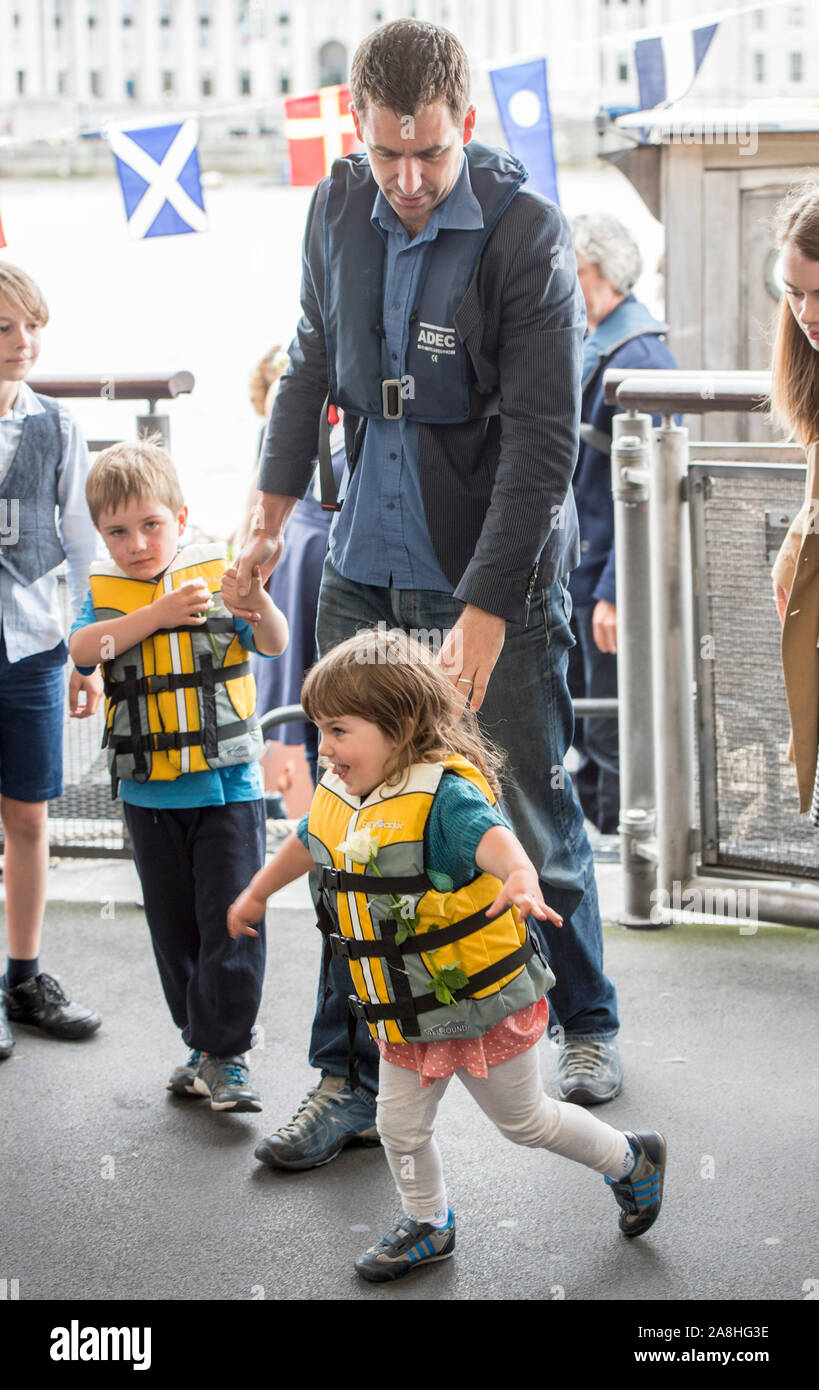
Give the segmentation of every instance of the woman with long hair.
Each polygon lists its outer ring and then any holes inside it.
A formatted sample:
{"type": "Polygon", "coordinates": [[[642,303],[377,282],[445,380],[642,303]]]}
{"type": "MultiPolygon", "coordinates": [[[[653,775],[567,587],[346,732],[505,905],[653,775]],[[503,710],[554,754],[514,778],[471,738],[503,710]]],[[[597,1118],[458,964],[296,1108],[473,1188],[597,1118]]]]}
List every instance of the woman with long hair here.
{"type": "Polygon", "coordinates": [[[790,758],[795,762],[801,811],[809,811],[812,823],[819,826],[819,774],[817,754],[819,747],[819,557],[819,251],[819,180],[810,180],[791,190],[776,210],[776,233],[782,249],[782,268],[785,292],[781,302],[773,357],[771,402],[774,419],[806,450],[807,466],[805,501],[788,532],[772,570],[782,629],[782,658],[792,731],[790,758]]]}

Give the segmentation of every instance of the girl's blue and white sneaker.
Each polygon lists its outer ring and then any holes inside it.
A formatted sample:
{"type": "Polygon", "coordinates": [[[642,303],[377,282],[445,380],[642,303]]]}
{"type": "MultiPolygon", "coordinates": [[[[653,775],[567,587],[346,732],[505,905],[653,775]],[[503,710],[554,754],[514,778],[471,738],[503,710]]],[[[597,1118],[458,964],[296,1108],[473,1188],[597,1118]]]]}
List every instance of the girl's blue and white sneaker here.
{"type": "Polygon", "coordinates": [[[449,1209],[447,1225],[440,1229],[426,1222],[418,1222],[405,1216],[373,1246],[355,1261],[355,1269],[366,1280],[373,1282],[386,1282],[400,1278],[421,1266],[449,1258],[455,1251],[455,1223],[453,1213],[449,1209]]]}
{"type": "Polygon", "coordinates": [[[626,1137],[636,1154],[635,1166],[627,1178],[617,1181],[608,1177],[603,1180],[611,1187],[620,1208],[619,1225],[622,1234],[631,1237],[641,1235],[655,1223],[661,1209],[666,1155],[666,1142],[659,1132],[626,1133],[626,1137]]]}

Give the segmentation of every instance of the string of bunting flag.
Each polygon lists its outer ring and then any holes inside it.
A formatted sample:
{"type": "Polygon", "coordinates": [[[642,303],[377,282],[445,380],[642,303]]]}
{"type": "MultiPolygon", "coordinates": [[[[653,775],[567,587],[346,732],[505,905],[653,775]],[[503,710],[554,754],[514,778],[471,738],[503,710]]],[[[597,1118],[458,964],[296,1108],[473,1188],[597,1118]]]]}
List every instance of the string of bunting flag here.
{"type": "MultiPolygon", "coordinates": [[[[229,110],[271,107],[271,100],[191,113],[160,125],[134,125],[127,129],[107,127],[102,131],[110,143],[123,196],[128,232],[139,239],[206,231],[208,226],[198,153],[199,120],[229,110]]],[[[636,29],[598,37],[598,44],[633,42],[641,111],[663,107],[680,99],[690,89],[722,21],[755,10],[780,8],[789,0],[762,0],[761,4],[731,8],[700,16],[694,28],[689,21],[673,22],[657,30],[636,29]]],[[[558,194],[545,56],[484,65],[488,70],[508,148],[527,167],[531,188],[557,202],[558,194]]],[[[328,173],[334,160],[360,148],[349,112],[350,90],[344,83],[283,100],[292,186],[313,186],[328,173]]],[[[550,57],[578,44],[573,42],[550,48],[550,57]]],[[[0,146],[16,143],[11,137],[0,138],[0,146]]],[[[0,247],[7,245],[0,220],[0,247]]]]}

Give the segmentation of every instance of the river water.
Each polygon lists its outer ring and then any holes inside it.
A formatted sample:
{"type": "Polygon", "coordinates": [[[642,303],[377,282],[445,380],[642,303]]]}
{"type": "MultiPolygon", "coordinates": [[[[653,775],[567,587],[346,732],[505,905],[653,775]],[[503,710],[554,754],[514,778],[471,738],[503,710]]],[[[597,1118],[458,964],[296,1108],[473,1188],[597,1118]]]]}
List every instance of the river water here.
{"type": "MultiPolygon", "coordinates": [[[[248,402],[247,381],[252,366],[273,342],[290,340],[298,318],[301,236],[311,192],[250,178],[230,178],[204,193],[211,228],[203,233],[134,241],[128,234],[119,187],[115,178],[8,179],[0,183],[0,207],[8,246],[0,256],[25,267],[41,285],[52,311],[38,366],[39,375],[99,374],[102,378],[127,372],[192,371],[196,379],[195,392],[170,404],[172,450],[194,522],[205,534],[226,538],[238,521],[252,473],[260,422],[248,402]]],[[[630,226],[642,249],[646,268],[636,292],[659,313],[657,267],[664,235],[630,184],[616,170],[603,165],[597,170],[566,170],[560,174],[561,204],[569,215],[606,208],[630,226]]],[[[89,438],[133,437],[135,404],[100,400],[70,403],[89,438]]]]}

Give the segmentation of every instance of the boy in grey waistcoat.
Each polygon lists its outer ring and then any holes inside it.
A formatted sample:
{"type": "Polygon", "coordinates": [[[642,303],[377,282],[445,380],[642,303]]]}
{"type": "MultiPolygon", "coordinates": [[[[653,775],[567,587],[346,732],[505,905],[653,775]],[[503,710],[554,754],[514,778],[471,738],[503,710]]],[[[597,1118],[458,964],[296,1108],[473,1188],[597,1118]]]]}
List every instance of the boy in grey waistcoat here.
{"type": "MultiPolygon", "coordinates": [[[[0,977],[0,1059],[10,1057],[15,1042],[9,1023],[25,1023],[60,1039],[78,1039],[93,1033],[102,1021],[93,1010],[69,1000],[55,979],[40,972],[39,953],[47,886],[48,854],[47,802],[62,793],[62,737],[66,649],[59,607],[55,569],[66,558],[72,606],[77,610],[87,589],[88,567],[96,552],[96,537],[83,493],[88,466],[86,445],[71,415],[55,400],[35,394],[24,380],[37,361],[48,310],[39,288],[24,271],[0,261],[0,810],[4,839],[5,912],[8,941],[7,969],[0,977]]],[[[83,675],[74,668],[69,685],[70,714],[78,719],[92,715],[102,694],[98,675],[83,675]]]]}

